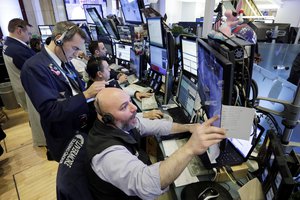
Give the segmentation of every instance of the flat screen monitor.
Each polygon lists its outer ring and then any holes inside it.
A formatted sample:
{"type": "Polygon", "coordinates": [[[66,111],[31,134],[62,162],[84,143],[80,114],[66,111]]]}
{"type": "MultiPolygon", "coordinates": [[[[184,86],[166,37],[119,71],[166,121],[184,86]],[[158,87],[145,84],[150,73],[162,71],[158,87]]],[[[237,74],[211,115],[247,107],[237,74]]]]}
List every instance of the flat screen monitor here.
{"type": "MultiPolygon", "coordinates": [[[[198,82],[198,89],[199,95],[201,99],[201,103],[203,106],[205,111],[208,118],[210,118],[216,115],[221,115],[222,104],[231,105],[231,101],[233,84],[233,64],[207,44],[204,40],[198,38],[197,42],[198,54],[198,66],[197,70],[198,82]]],[[[220,120],[213,125],[220,126],[220,120]]]]}
{"type": "Polygon", "coordinates": [[[108,54],[113,57],[115,56],[112,40],[108,37],[99,37],[98,40],[98,42],[103,42],[104,45],[107,50],[107,54],[108,54]]]}
{"type": "Polygon", "coordinates": [[[163,75],[166,75],[168,68],[168,61],[167,50],[163,48],[158,47],[151,45],[150,46],[150,63],[151,69],[152,69],[157,72],[158,72],[163,75]]]}
{"type": "Polygon", "coordinates": [[[139,79],[142,78],[141,71],[141,57],[140,55],[136,55],[134,50],[132,47],[130,50],[130,68],[135,74],[139,79]]]}
{"type": "Polygon", "coordinates": [[[93,41],[97,41],[98,40],[97,29],[95,25],[89,25],[90,34],[92,38],[93,41]]]}
{"type": "Polygon", "coordinates": [[[131,26],[124,25],[122,26],[117,26],[117,28],[120,39],[121,42],[130,43],[134,42],[133,41],[133,27],[131,26]]]}
{"type": "Polygon", "coordinates": [[[140,9],[143,8],[143,1],[141,0],[120,0],[121,8],[124,16],[125,22],[135,24],[142,24],[143,22],[143,21],[140,9]]]}
{"type": "Polygon", "coordinates": [[[130,59],[130,50],[132,47],[132,46],[127,44],[121,43],[117,43],[115,44],[116,50],[116,58],[126,61],[128,61],[129,63],[130,59]]]}
{"type": "Polygon", "coordinates": [[[191,74],[195,76],[197,76],[198,61],[197,60],[197,41],[196,43],[197,38],[195,37],[183,35],[182,34],[180,38],[181,56],[181,60],[183,71],[191,74]]]}
{"type": "Polygon", "coordinates": [[[89,29],[86,25],[87,24],[83,24],[79,27],[85,32],[86,36],[86,38],[85,43],[89,44],[92,40],[92,39],[89,29]]]}
{"type": "Polygon", "coordinates": [[[108,32],[103,24],[101,20],[101,18],[97,10],[95,9],[97,8],[88,8],[86,9],[91,18],[94,22],[96,26],[98,36],[103,36],[108,35],[108,32]]]}
{"type": "Polygon", "coordinates": [[[190,120],[193,115],[194,107],[196,99],[197,93],[197,85],[193,82],[186,76],[183,74],[182,73],[181,80],[179,86],[177,98],[178,103],[179,103],[184,110],[188,113],[189,117],[190,120]]]}
{"type": "Polygon", "coordinates": [[[106,0],[75,0],[64,0],[65,9],[67,18],[69,20],[86,20],[85,10],[84,8],[84,4],[98,4],[102,5],[102,9],[106,8],[106,0]]]}
{"type": "Polygon", "coordinates": [[[150,45],[153,45],[164,48],[164,36],[163,31],[162,18],[160,17],[155,17],[151,18],[147,18],[148,32],[149,37],[149,41],[150,45]]]}
{"type": "Polygon", "coordinates": [[[52,32],[54,25],[38,25],[39,30],[41,37],[43,43],[45,43],[45,40],[49,37],[51,37],[52,33],[52,32]]]}
{"type": "Polygon", "coordinates": [[[101,17],[104,18],[103,14],[102,5],[98,4],[83,4],[83,6],[86,18],[87,23],[92,24],[94,24],[94,22],[91,18],[86,9],[89,8],[94,8],[92,7],[96,8],[101,17]]]}
{"type": "Polygon", "coordinates": [[[115,26],[113,21],[110,19],[102,19],[102,22],[109,34],[111,38],[118,39],[119,39],[119,35],[117,31],[116,26],[115,26]]]}

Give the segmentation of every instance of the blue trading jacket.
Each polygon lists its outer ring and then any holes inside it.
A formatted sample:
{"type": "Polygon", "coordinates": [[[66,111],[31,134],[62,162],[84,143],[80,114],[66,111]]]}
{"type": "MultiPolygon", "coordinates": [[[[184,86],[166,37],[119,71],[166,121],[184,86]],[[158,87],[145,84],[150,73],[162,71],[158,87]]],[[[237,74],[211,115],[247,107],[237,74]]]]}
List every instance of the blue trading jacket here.
{"type": "MultiPolygon", "coordinates": [[[[48,148],[56,161],[60,159],[65,147],[77,131],[82,131],[82,128],[87,119],[89,111],[84,95],[81,93],[72,97],[72,91],[66,79],[59,71],[56,66],[56,65],[45,49],[43,47],[42,51],[37,54],[26,61],[21,72],[21,80],[24,88],[31,100],[34,106],[40,114],[41,122],[45,135],[48,148]]],[[[80,87],[84,90],[84,87],[81,80],[78,78],[79,76],[75,69],[72,70],[77,74],[77,82],[80,83],[80,87]]]]}

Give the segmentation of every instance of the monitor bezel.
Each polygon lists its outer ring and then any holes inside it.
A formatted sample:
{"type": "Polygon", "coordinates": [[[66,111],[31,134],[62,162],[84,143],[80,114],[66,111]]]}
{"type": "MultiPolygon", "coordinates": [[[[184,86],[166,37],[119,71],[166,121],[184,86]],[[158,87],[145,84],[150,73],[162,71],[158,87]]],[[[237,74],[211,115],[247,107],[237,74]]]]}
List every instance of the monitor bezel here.
{"type": "MultiPolygon", "coordinates": [[[[101,17],[104,18],[103,13],[103,9],[101,4],[83,4],[83,8],[85,13],[86,19],[87,24],[94,24],[94,22],[90,23],[89,21],[88,23],[87,15],[89,15],[86,10],[88,8],[84,8],[87,6],[91,6],[89,7],[90,9],[93,5],[97,10],[96,6],[97,8],[98,6],[100,11],[101,9],[101,17]]],[[[91,18],[90,15],[89,17],[91,18]]],[[[92,18],[91,20],[93,21],[92,18]]]]}
{"type": "MultiPolygon", "coordinates": [[[[92,10],[93,10],[92,12],[96,13],[97,16],[101,23],[102,24],[98,25],[94,22],[95,23],[98,36],[98,37],[101,36],[105,36],[109,35],[109,33],[104,25],[101,17],[98,12],[96,8],[92,7],[94,8],[88,8],[86,9],[89,15],[90,15],[89,11],[92,10]],[[98,27],[101,27],[104,31],[105,32],[104,35],[101,33],[100,32],[98,29],[98,27]]],[[[93,21],[92,17],[91,18],[93,21]]]]}

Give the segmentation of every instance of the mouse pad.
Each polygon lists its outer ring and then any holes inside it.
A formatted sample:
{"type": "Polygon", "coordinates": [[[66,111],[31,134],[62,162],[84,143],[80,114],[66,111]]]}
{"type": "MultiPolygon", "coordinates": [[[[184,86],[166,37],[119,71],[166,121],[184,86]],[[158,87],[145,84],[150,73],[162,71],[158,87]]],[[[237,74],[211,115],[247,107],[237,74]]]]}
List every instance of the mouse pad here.
{"type": "Polygon", "coordinates": [[[213,199],[216,200],[233,200],[233,199],[230,194],[224,187],[219,184],[215,182],[207,181],[201,181],[203,182],[199,182],[191,184],[190,184],[184,187],[183,191],[182,189],[181,198],[183,200],[197,200],[199,194],[208,187],[211,187],[215,189],[219,192],[220,195],[216,198],[213,199]]]}

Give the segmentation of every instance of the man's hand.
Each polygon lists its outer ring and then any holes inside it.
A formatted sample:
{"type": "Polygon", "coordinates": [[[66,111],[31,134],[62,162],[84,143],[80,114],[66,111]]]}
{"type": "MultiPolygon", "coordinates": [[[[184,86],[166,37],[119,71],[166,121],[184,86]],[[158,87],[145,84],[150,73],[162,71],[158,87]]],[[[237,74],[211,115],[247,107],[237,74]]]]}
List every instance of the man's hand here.
{"type": "Polygon", "coordinates": [[[188,141],[185,145],[187,148],[191,150],[193,155],[199,155],[204,153],[211,145],[219,143],[222,139],[226,138],[225,131],[225,129],[212,126],[212,123],[217,120],[218,120],[219,116],[215,116],[201,124],[194,124],[190,126],[190,131],[192,134],[191,138],[188,141]]]}
{"type": "Polygon", "coordinates": [[[143,115],[144,118],[148,118],[153,120],[154,119],[161,119],[163,117],[163,113],[159,110],[152,110],[148,112],[144,112],[143,115]]]}
{"type": "Polygon", "coordinates": [[[95,81],[88,89],[83,92],[84,95],[86,99],[92,98],[96,96],[100,90],[101,91],[104,87],[105,89],[106,82],[104,81],[95,81]]]}
{"type": "Polygon", "coordinates": [[[135,96],[137,100],[141,101],[143,97],[144,98],[148,98],[152,96],[154,94],[150,93],[146,92],[148,93],[136,92],[135,96]]]}
{"type": "Polygon", "coordinates": [[[117,77],[119,85],[120,84],[125,83],[127,80],[127,75],[123,73],[119,73],[117,77]]]}

